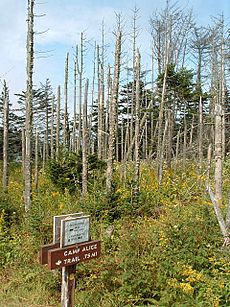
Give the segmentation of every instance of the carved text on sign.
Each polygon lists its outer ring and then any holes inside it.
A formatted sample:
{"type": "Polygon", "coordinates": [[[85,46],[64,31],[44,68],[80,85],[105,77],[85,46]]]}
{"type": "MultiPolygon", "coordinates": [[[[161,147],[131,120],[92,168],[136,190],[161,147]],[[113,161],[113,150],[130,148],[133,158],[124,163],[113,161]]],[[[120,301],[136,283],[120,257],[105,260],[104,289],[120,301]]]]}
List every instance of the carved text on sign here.
{"type": "Polygon", "coordinates": [[[53,269],[59,268],[67,266],[74,265],[78,263],[97,258],[101,255],[100,254],[101,250],[100,241],[89,241],[87,242],[78,244],[78,245],[61,248],[50,250],[48,252],[48,268],[52,270],[53,269]]]}

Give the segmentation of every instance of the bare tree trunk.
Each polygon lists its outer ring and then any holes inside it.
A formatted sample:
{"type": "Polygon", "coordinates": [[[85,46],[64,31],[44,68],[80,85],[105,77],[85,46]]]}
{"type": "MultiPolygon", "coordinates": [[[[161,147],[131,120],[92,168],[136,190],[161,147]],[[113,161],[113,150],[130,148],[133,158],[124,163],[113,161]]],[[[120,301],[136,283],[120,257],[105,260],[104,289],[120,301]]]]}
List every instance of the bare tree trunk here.
{"type": "MultiPolygon", "coordinates": [[[[133,76],[132,85],[131,107],[131,114],[130,129],[130,133],[129,140],[131,141],[134,136],[134,134],[133,132],[135,128],[134,127],[134,122],[135,102],[135,79],[136,73],[135,69],[136,61],[136,42],[138,35],[138,29],[137,22],[139,9],[136,6],[133,11],[132,26],[132,37],[133,41],[132,52],[132,72],[133,76]]],[[[132,149],[131,152],[131,160],[133,155],[132,154],[132,149]]]]}
{"type": "Polygon", "coordinates": [[[222,19],[222,32],[221,51],[221,67],[220,86],[220,93],[222,109],[222,149],[222,157],[224,160],[225,156],[225,56],[224,49],[225,47],[223,29],[224,25],[223,16],[222,19]]]}
{"type": "Polygon", "coordinates": [[[200,96],[199,103],[199,130],[198,147],[198,153],[199,161],[199,165],[200,169],[202,167],[203,153],[203,113],[202,100],[202,96],[200,96]]]}
{"type": "Polygon", "coordinates": [[[168,119],[166,119],[164,131],[162,140],[162,144],[161,148],[162,147],[159,161],[159,165],[158,180],[159,185],[160,185],[163,177],[163,171],[164,157],[165,145],[166,137],[166,133],[168,129],[168,119]]]}
{"type": "Polygon", "coordinates": [[[102,21],[102,25],[101,42],[101,58],[100,77],[100,88],[101,88],[100,92],[100,96],[102,113],[102,120],[101,118],[102,124],[102,147],[101,151],[102,159],[105,159],[106,153],[105,146],[105,136],[104,132],[105,118],[104,114],[105,100],[105,79],[104,73],[105,61],[105,36],[104,25],[104,21],[102,21]]]}
{"type": "Polygon", "coordinates": [[[46,134],[43,139],[43,147],[42,162],[42,167],[44,171],[46,159],[46,144],[47,140],[46,139],[46,134]]]}
{"type": "Polygon", "coordinates": [[[84,102],[83,109],[83,129],[82,148],[82,195],[85,196],[87,192],[88,178],[88,129],[87,112],[88,92],[88,86],[89,82],[87,78],[85,86],[85,88],[84,102]]]}
{"type": "Polygon", "coordinates": [[[215,107],[215,198],[218,204],[222,204],[222,117],[221,119],[222,111],[222,105],[218,102],[215,107]]]}
{"type": "Polygon", "coordinates": [[[108,149],[107,170],[106,187],[108,195],[111,193],[113,176],[113,166],[114,154],[114,150],[116,131],[117,105],[118,99],[119,85],[120,69],[121,47],[121,37],[122,35],[120,31],[119,31],[117,35],[116,44],[115,56],[114,75],[113,89],[112,93],[112,97],[110,105],[109,124],[109,132],[108,149]]]}
{"type": "Polygon", "coordinates": [[[9,92],[6,83],[5,79],[4,81],[3,94],[3,111],[4,115],[3,116],[3,190],[6,192],[8,189],[8,179],[9,171],[8,166],[9,160],[8,162],[9,140],[9,92]]]}
{"type": "Polygon", "coordinates": [[[38,178],[39,174],[38,169],[38,143],[39,139],[38,137],[38,133],[36,130],[35,135],[35,174],[34,178],[35,184],[35,190],[39,189],[38,188],[38,178]]]}
{"type": "Polygon", "coordinates": [[[135,161],[134,188],[134,199],[135,203],[138,203],[138,198],[139,187],[140,167],[140,157],[139,153],[140,147],[140,54],[138,49],[137,51],[136,64],[135,68],[136,74],[136,94],[135,115],[135,161]]]}
{"type": "Polygon", "coordinates": [[[173,120],[173,112],[169,107],[168,112],[168,125],[167,142],[167,167],[170,168],[171,168],[172,154],[172,145],[173,129],[174,125],[173,120]]]}
{"type": "Polygon", "coordinates": [[[102,91],[102,87],[101,72],[102,66],[100,61],[100,57],[99,46],[97,46],[97,54],[98,80],[98,130],[97,135],[98,159],[102,159],[102,155],[103,137],[103,106],[102,95],[103,97],[102,91]]]}
{"type": "Polygon", "coordinates": [[[51,141],[50,145],[51,149],[50,154],[51,152],[51,159],[55,158],[54,157],[54,111],[55,113],[54,106],[55,97],[53,94],[52,100],[52,104],[51,119],[51,141]]]}
{"type": "Polygon", "coordinates": [[[209,183],[210,175],[211,166],[212,150],[212,144],[209,144],[208,148],[207,157],[207,170],[206,185],[210,184],[209,183]]]}
{"type": "Polygon", "coordinates": [[[23,178],[25,175],[24,176],[25,168],[25,130],[26,129],[22,128],[21,132],[21,136],[22,152],[22,164],[23,178]]]}
{"type": "Polygon", "coordinates": [[[162,90],[160,108],[158,122],[158,130],[157,149],[157,160],[158,168],[157,166],[158,180],[160,177],[160,173],[161,175],[162,171],[160,168],[160,160],[162,153],[163,148],[162,147],[162,129],[163,123],[164,105],[165,101],[166,85],[167,71],[167,67],[168,65],[166,63],[165,69],[163,81],[163,86],[162,90]]]}
{"type": "Polygon", "coordinates": [[[112,93],[112,82],[110,69],[110,65],[108,65],[107,82],[107,98],[106,109],[105,126],[105,158],[107,158],[108,154],[108,144],[109,126],[109,114],[111,101],[112,93]]]}
{"type": "Polygon", "coordinates": [[[180,139],[180,128],[177,134],[176,145],[175,163],[174,166],[174,176],[176,175],[178,162],[179,151],[180,139]]]}
{"type": "Polygon", "coordinates": [[[59,155],[60,147],[59,149],[60,145],[60,101],[61,99],[60,94],[61,96],[60,89],[60,85],[58,86],[57,95],[57,117],[56,122],[57,120],[56,125],[56,157],[60,156],[59,155]]]}
{"type": "MultiPolygon", "coordinates": [[[[77,113],[76,109],[77,99],[77,65],[75,60],[74,65],[74,112],[73,129],[73,150],[75,153],[77,149],[76,142],[77,142],[76,137],[77,121],[77,116],[76,112],[77,113]]],[[[77,55],[77,52],[76,53],[77,55]]]]}
{"type": "Polygon", "coordinates": [[[217,74],[217,70],[218,66],[217,62],[217,58],[215,42],[214,39],[212,43],[211,62],[211,97],[209,109],[211,119],[210,132],[211,143],[214,144],[215,140],[214,142],[215,135],[214,137],[214,131],[215,129],[213,124],[215,120],[215,106],[217,102],[218,98],[218,91],[217,78],[218,80],[217,74]]]}
{"type": "MultiPolygon", "coordinates": [[[[153,156],[152,155],[154,142],[154,114],[153,110],[150,114],[150,144],[149,157],[153,156]]],[[[154,84],[154,51],[152,47],[151,62],[151,84],[152,96],[151,98],[152,102],[151,107],[153,108],[154,103],[153,102],[154,84]]]]}
{"type": "Polygon", "coordinates": [[[124,119],[122,116],[121,123],[121,161],[123,160],[124,156],[124,119]]]}
{"type": "Polygon", "coordinates": [[[78,61],[78,53],[76,57],[77,63],[77,69],[79,77],[79,115],[78,134],[78,150],[80,150],[80,146],[82,141],[82,98],[83,78],[84,60],[84,35],[82,31],[80,37],[81,42],[80,55],[80,64],[78,61]]]}
{"type": "Polygon", "coordinates": [[[117,126],[115,130],[116,130],[115,146],[115,153],[116,151],[115,157],[116,161],[119,161],[119,142],[118,127],[118,117],[116,121],[117,125],[117,126]]]}
{"type": "Polygon", "coordinates": [[[185,115],[184,116],[184,134],[183,149],[183,167],[185,168],[186,159],[187,147],[187,123],[185,115]]]}
{"type": "Polygon", "coordinates": [[[94,51],[93,72],[92,84],[91,101],[91,112],[89,116],[89,136],[90,148],[92,155],[94,152],[94,138],[92,134],[92,130],[93,112],[94,100],[95,84],[96,66],[96,61],[97,45],[95,41],[94,51]]]}
{"type": "Polygon", "coordinates": [[[46,90],[45,95],[45,113],[46,111],[45,118],[45,126],[46,124],[45,137],[46,142],[45,145],[45,156],[44,158],[46,163],[49,157],[49,112],[48,108],[49,110],[48,94],[46,90]]]}
{"type": "Polygon", "coordinates": [[[206,187],[206,188],[208,192],[214,207],[214,210],[219,224],[222,234],[225,239],[228,239],[228,244],[229,242],[229,234],[226,227],[225,222],[222,215],[220,208],[219,203],[216,198],[214,194],[209,186],[206,187]]]}
{"type": "Polygon", "coordinates": [[[194,115],[193,113],[191,127],[190,131],[190,135],[189,146],[190,148],[192,146],[193,138],[194,124],[194,115]]]}
{"type": "Polygon", "coordinates": [[[68,114],[68,81],[69,59],[69,54],[67,51],[65,66],[65,74],[64,91],[64,118],[63,135],[63,147],[68,150],[68,114]]]}
{"type": "Polygon", "coordinates": [[[25,187],[24,192],[25,212],[29,211],[31,207],[32,193],[32,167],[31,163],[32,155],[31,143],[32,135],[32,112],[33,90],[33,73],[34,51],[34,29],[33,31],[34,25],[34,0],[28,0],[28,15],[27,20],[28,24],[27,39],[27,79],[26,102],[26,108],[25,131],[25,162],[24,179],[25,187]]]}

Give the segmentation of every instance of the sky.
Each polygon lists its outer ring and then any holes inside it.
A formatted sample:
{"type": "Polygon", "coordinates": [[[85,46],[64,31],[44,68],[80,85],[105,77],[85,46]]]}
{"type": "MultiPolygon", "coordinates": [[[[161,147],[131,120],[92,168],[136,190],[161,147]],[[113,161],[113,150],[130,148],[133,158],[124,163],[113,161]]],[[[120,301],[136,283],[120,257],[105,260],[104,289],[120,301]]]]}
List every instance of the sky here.
{"type": "MultiPolygon", "coordinates": [[[[56,87],[64,82],[64,71],[65,55],[68,50],[70,53],[70,76],[73,70],[72,64],[73,60],[73,52],[75,45],[79,43],[80,32],[84,31],[87,39],[87,46],[86,61],[90,68],[85,73],[90,75],[93,66],[92,51],[95,40],[100,40],[100,32],[102,20],[104,20],[105,28],[105,35],[106,43],[112,47],[108,49],[107,57],[111,56],[114,42],[114,37],[112,33],[115,27],[116,22],[115,13],[122,13],[123,19],[126,26],[126,33],[130,27],[132,14],[132,9],[136,6],[139,10],[140,19],[138,20],[141,30],[140,37],[138,44],[141,51],[145,54],[144,61],[149,61],[147,55],[150,44],[149,23],[149,19],[152,13],[157,10],[160,11],[165,5],[165,0],[138,0],[134,1],[130,0],[86,0],[82,1],[76,0],[35,0],[35,14],[40,15],[45,14],[45,16],[35,18],[35,52],[34,82],[35,86],[39,86],[40,82],[44,83],[47,77],[50,79],[55,92],[56,87]]],[[[0,0],[0,10],[1,14],[0,23],[0,86],[5,78],[10,91],[10,98],[14,105],[16,100],[15,93],[19,93],[25,89],[26,79],[26,36],[27,26],[26,22],[27,14],[27,0],[0,0]]],[[[223,13],[228,24],[230,23],[230,0],[180,0],[171,2],[178,4],[176,5],[187,10],[192,9],[195,19],[199,25],[207,25],[211,23],[210,17],[223,13]]],[[[70,91],[71,89],[71,79],[70,81],[70,91]]]]}

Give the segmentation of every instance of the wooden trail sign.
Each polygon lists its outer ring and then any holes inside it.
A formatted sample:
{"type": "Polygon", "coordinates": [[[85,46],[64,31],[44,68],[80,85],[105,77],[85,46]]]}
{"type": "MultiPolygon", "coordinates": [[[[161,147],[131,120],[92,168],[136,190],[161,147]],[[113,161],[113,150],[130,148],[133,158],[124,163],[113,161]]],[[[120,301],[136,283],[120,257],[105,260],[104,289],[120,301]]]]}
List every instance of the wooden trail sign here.
{"type": "Polygon", "coordinates": [[[52,249],[48,251],[48,268],[52,270],[54,269],[58,269],[63,267],[75,265],[79,263],[97,258],[100,256],[101,248],[100,241],[90,241],[88,242],[79,244],[75,246],[73,246],[62,248],[52,249]]]}
{"type": "Polygon", "coordinates": [[[59,243],[55,243],[53,244],[48,244],[41,247],[40,254],[40,263],[43,265],[48,264],[48,251],[60,247],[60,244],[59,243]]]}
{"type": "Polygon", "coordinates": [[[49,269],[62,269],[61,307],[74,307],[74,301],[75,282],[76,264],[93,259],[95,259],[99,257],[101,253],[101,242],[97,240],[93,241],[90,241],[90,216],[85,216],[82,212],[71,214],[58,216],[54,216],[53,221],[53,244],[44,245],[41,249],[40,254],[40,264],[47,264],[49,269]]]}

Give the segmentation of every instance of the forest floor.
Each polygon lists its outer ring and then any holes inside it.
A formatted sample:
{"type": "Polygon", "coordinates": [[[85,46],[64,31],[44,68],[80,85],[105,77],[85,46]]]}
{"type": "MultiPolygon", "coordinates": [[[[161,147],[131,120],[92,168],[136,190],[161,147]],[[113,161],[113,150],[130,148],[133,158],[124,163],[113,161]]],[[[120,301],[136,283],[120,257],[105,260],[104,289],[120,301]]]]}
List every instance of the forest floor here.
{"type": "MultiPolygon", "coordinates": [[[[58,270],[50,271],[39,263],[39,251],[42,245],[52,243],[52,230],[53,216],[81,211],[91,215],[91,238],[102,242],[102,253],[101,258],[77,265],[77,282],[75,294],[75,306],[86,307],[160,306],[164,307],[179,306],[214,306],[230,306],[230,257],[229,250],[223,247],[223,241],[210,199],[205,191],[205,173],[199,172],[195,163],[189,162],[186,167],[178,166],[176,170],[165,171],[160,187],[156,180],[154,164],[143,162],[141,166],[140,191],[137,204],[132,198],[132,187],[133,169],[131,165],[128,167],[126,184],[122,183],[119,164],[117,164],[112,197],[108,202],[104,186],[105,178],[100,174],[95,174],[94,180],[90,182],[88,194],[83,200],[79,192],[72,194],[67,188],[62,192],[51,183],[45,171],[40,174],[39,189],[33,193],[33,203],[29,214],[25,217],[23,202],[23,184],[21,167],[17,165],[11,166],[8,194],[0,190],[0,300],[0,307],[60,306],[60,298],[61,276],[58,270]],[[113,233],[108,236],[108,229],[113,225],[113,233]]],[[[220,207],[224,215],[226,210],[227,198],[230,180],[230,161],[225,161],[223,183],[224,191],[224,204],[220,207]]]]}

